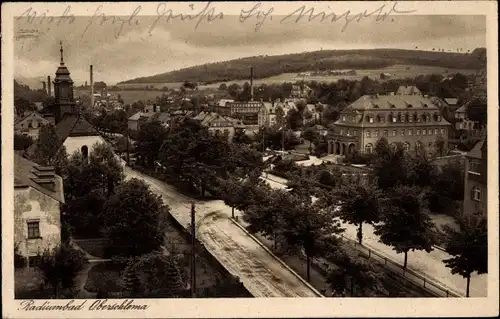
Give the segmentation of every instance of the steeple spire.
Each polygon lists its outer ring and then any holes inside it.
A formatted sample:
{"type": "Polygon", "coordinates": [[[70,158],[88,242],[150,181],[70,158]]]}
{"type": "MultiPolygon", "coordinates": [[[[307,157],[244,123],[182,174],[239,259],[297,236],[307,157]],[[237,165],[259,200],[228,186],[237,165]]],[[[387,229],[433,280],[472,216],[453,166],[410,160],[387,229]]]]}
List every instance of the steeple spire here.
{"type": "Polygon", "coordinates": [[[63,52],[62,41],[60,41],[60,52],[61,58],[60,56],[61,60],[61,65],[64,65],[63,56],[63,52]]]}

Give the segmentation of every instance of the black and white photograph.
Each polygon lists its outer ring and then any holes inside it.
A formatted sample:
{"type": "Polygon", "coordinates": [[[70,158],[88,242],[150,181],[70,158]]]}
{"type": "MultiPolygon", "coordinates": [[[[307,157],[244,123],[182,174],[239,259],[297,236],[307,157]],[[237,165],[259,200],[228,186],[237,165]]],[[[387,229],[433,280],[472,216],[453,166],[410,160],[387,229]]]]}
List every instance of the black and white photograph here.
{"type": "Polygon", "coordinates": [[[2,160],[3,300],[13,304],[3,314],[10,318],[170,317],[182,317],[184,307],[197,308],[184,316],[244,317],[266,315],[294,316],[296,305],[324,315],[376,316],[364,302],[376,302],[383,314],[392,316],[391,307],[423,309],[433,316],[452,315],[474,301],[477,314],[498,314],[498,84],[497,6],[496,2],[291,2],[37,3],[2,4],[2,160]]]}

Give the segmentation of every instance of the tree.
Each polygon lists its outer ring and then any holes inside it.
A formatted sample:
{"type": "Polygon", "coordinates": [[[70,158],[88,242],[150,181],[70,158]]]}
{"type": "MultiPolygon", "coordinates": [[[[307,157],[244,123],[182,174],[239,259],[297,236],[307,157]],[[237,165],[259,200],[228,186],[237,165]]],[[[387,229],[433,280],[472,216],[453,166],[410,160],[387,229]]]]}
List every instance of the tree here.
{"type": "Polygon", "coordinates": [[[88,162],[90,167],[96,174],[100,174],[104,179],[106,184],[105,188],[106,188],[108,197],[113,193],[115,186],[119,184],[124,178],[123,172],[123,168],[119,160],[115,155],[113,151],[109,145],[102,143],[97,143],[93,145],[92,150],[89,156],[89,160],[88,162]]]}
{"type": "Polygon", "coordinates": [[[241,190],[242,188],[237,178],[232,177],[228,180],[222,182],[219,192],[225,204],[229,206],[232,210],[231,217],[234,218],[234,210],[238,205],[241,201],[241,190]]]}
{"type": "Polygon", "coordinates": [[[440,156],[443,156],[444,154],[445,141],[441,135],[438,135],[434,144],[437,152],[440,156]]]}
{"type": "Polygon", "coordinates": [[[375,225],[375,234],[380,237],[380,242],[393,247],[396,252],[405,254],[403,268],[406,269],[407,265],[407,255],[410,250],[424,250],[428,252],[432,251],[433,247],[433,239],[432,231],[434,225],[426,212],[427,206],[422,193],[419,187],[402,185],[404,186],[398,186],[388,192],[386,197],[381,200],[380,204],[382,217],[380,223],[375,225]]]}
{"type": "Polygon", "coordinates": [[[138,274],[135,266],[131,260],[127,265],[122,275],[121,282],[122,287],[125,294],[129,297],[135,298],[142,297],[143,287],[138,274]]]}
{"type": "Polygon", "coordinates": [[[51,250],[47,249],[42,253],[36,266],[42,273],[44,278],[44,281],[52,286],[54,290],[55,299],[60,297],[61,289],[68,289],[72,293],[75,286],[75,279],[79,272],[83,269],[84,265],[87,261],[83,253],[68,246],[63,244],[54,248],[51,250]]]}
{"type": "Polygon", "coordinates": [[[287,117],[286,126],[292,130],[297,130],[303,126],[303,119],[302,114],[297,110],[293,109],[288,112],[287,117]]]}
{"type": "Polygon", "coordinates": [[[363,239],[362,229],[363,223],[373,224],[379,221],[379,207],[378,203],[381,195],[380,192],[375,185],[364,185],[359,183],[357,184],[347,184],[346,186],[339,189],[339,198],[342,203],[338,212],[339,217],[346,222],[357,226],[358,228],[357,236],[359,244],[362,244],[362,237],[363,239]]]}
{"type": "Polygon", "coordinates": [[[98,91],[103,89],[107,87],[107,84],[105,82],[101,81],[96,81],[98,82],[94,82],[94,90],[98,91]]]}
{"type": "Polygon", "coordinates": [[[309,141],[309,148],[311,152],[312,150],[312,143],[318,139],[319,137],[319,133],[312,127],[307,127],[302,134],[302,137],[308,141],[309,141]]]}
{"type": "Polygon", "coordinates": [[[223,83],[219,86],[218,90],[221,91],[226,91],[228,88],[226,84],[224,83],[223,83]]]}
{"type": "Polygon", "coordinates": [[[458,219],[459,225],[459,231],[445,225],[443,229],[447,234],[449,239],[446,245],[446,250],[452,257],[443,261],[446,267],[450,268],[452,274],[459,274],[467,279],[466,294],[468,298],[470,294],[470,277],[473,272],[480,274],[487,273],[488,248],[487,239],[487,218],[480,213],[467,213],[458,219]]]}
{"type": "Polygon", "coordinates": [[[100,217],[102,221],[102,235],[113,242],[116,255],[135,256],[150,252],[159,249],[163,242],[164,233],[162,227],[163,223],[162,214],[168,213],[168,207],[164,206],[160,196],[154,195],[147,185],[142,181],[134,178],[123,183],[117,187],[116,193],[109,198],[104,205],[103,213],[100,217]]]}
{"type": "Polygon", "coordinates": [[[136,150],[138,154],[142,157],[142,162],[147,166],[152,167],[154,161],[158,159],[159,150],[162,145],[168,134],[164,126],[158,121],[152,121],[141,125],[137,133],[137,139],[136,150]]]}
{"type": "Polygon", "coordinates": [[[252,141],[250,137],[242,130],[236,130],[232,141],[235,144],[251,144],[252,141]]]}
{"type": "Polygon", "coordinates": [[[279,127],[284,127],[282,126],[286,125],[285,120],[285,114],[283,108],[279,105],[278,105],[275,110],[276,120],[276,122],[279,127]]]}
{"type": "Polygon", "coordinates": [[[385,295],[387,292],[383,286],[382,281],[385,275],[371,263],[365,259],[355,250],[344,245],[328,254],[328,260],[335,264],[330,269],[327,279],[327,281],[335,292],[340,292],[343,296],[347,290],[351,297],[356,296],[371,297],[385,295]]]}
{"type": "Polygon", "coordinates": [[[375,145],[375,156],[373,160],[374,173],[377,178],[378,187],[383,190],[389,189],[399,184],[404,184],[407,179],[408,172],[406,168],[408,163],[407,162],[403,146],[397,143],[395,149],[391,149],[386,138],[380,138],[375,145]]]}
{"type": "Polygon", "coordinates": [[[34,155],[34,160],[37,164],[45,166],[51,166],[53,158],[60,147],[62,143],[59,138],[56,132],[54,125],[51,124],[41,125],[39,132],[39,137],[36,143],[36,149],[34,155]]]}
{"type": "Polygon", "coordinates": [[[26,135],[18,134],[15,133],[14,136],[14,150],[25,150],[31,145],[35,142],[34,141],[32,137],[26,135]]]}

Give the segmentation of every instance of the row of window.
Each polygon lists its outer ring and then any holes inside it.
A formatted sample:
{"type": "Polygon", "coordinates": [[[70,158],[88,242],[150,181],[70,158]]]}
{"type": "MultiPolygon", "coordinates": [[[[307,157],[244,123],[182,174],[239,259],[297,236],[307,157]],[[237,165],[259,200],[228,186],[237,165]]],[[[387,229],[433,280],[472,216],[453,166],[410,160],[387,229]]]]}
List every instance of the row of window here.
{"type": "MultiPolygon", "coordinates": [[[[371,114],[365,115],[365,121],[369,123],[385,123],[386,121],[390,123],[401,123],[424,122],[431,122],[431,120],[436,122],[440,122],[443,118],[437,112],[432,115],[428,113],[422,114],[419,117],[418,113],[411,114],[407,113],[404,114],[400,113],[391,113],[386,116],[382,116],[378,115],[374,116],[371,114]]],[[[342,121],[344,122],[348,119],[353,122],[356,120],[356,116],[342,115],[342,121]]]]}
{"type": "MultiPolygon", "coordinates": [[[[439,135],[437,134],[445,135],[446,132],[444,128],[440,129],[437,128],[433,129],[416,129],[415,131],[415,135],[419,136],[421,135],[425,136],[426,135],[439,135]]],[[[415,130],[411,129],[406,130],[401,128],[400,132],[400,136],[405,136],[405,134],[408,134],[408,136],[412,136],[415,130]]],[[[368,129],[365,133],[366,138],[367,137],[372,137],[372,131],[368,129]]],[[[375,137],[379,137],[379,130],[376,130],[373,132],[375,137]]],[[[389,131],[384,129],[383,133],[385,137],[387,137],[389,133],[389,131]]],[[[392,135],[390,136],[397,136],[397,130],[392,130],[392,135]]],[[[341,136],[342,134],[342,128],[341,130],[341,136]]],[[[356,132],[356,130],[353,131],[356,132]]]]}
{"type": "MultiPolygon", "coordinates": [[[[431,135],[439,135],[437,134],[445,135],[447,131],[443,128],[440,129],[436,128],[434,129],[415,129],[415,134],[416,136],[424,135],[422,136],[431,135]]],[[[401,136],[405,136],[406,133],[408,136],[412,136],[414,132],[413,128],[406,130],[401,128],[400,133],[401,136]]],[[[357,136],[357,130],[346,129],[346,136],[357,136]]],[[[372,137],[372,131],[368,129],[365,133],[365,137],[372,137]]],[[[389,130],[383,130],[383,137],[389,137],[389,130]]],[[[379,137],[379,130],[373,130],[374,137],[379,137]]],[[[397,130],[394,129],[391,136],[397,136],[397,130]]],[[[344,135],[344,130],[342,127],[340,130],[340,135],[344,135]]]]}
{"type": "MultiPolygon", "coordinates": [[[[374,146],[372,143],[369,143],[365,145],[365,153],[371,153],[373,152],[374,146]]],[[[408,142],[404,142],[403,145],[403,149],[406,151],[410,151],[411,147],[410,143],[408,142]]],[[[418,141],[415,144],[415,151],[420,151],[422,147],[422,143],[418,141]]],[[[397,146],[396,143],[391,143],[390,147],[395,150],[397,146]]],[[[433,146],[433,142],[428,142],[428,148],[432,148],[433,146]]]]}

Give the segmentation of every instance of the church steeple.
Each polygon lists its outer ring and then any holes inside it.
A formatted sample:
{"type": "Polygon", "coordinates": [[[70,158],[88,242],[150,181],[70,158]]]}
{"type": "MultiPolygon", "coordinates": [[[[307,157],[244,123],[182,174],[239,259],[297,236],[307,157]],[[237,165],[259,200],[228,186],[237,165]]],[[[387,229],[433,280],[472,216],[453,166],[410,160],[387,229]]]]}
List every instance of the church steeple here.
{"type": "Polygon", "coordinates": [[[70,73],[64,62],[63,50],[62,41],[60,43],[60,64],[56,72],[56,76],[53,82],[54,86],[55,108],[56,122],[59,122],[64,116],[69,115],[77,115],[73,93],[73,82],[70,76],[70,73]]]}

